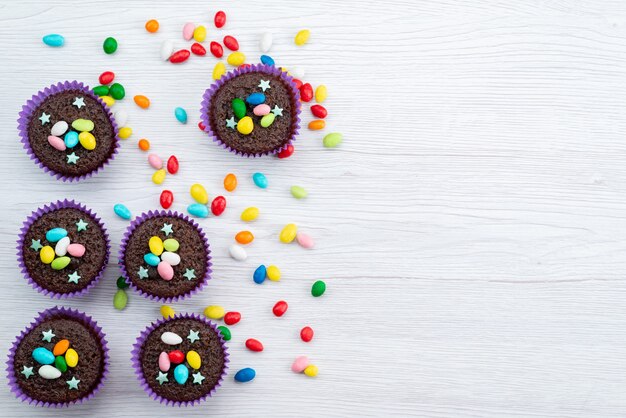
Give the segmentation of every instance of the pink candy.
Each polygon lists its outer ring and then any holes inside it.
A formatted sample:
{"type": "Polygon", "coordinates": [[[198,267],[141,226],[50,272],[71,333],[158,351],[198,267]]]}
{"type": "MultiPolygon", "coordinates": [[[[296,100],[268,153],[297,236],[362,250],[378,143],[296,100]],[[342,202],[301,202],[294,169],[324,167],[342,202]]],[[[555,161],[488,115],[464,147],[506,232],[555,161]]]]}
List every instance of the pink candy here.
{"type": "Polygon", "coordinates": [[[60,138],[56,136],[48,136],[48,141],[51,146],[60,151],[62,151],[66,150],[66,146],[63,140],[63,139],[60,138]]]}
{"type": "Polygon", "coordinates": [[[68,244],[67,251],[71,256],[76,257],[81,257],[83,256],[85,252],[85,247],[81,244],[73,243],[69,245],[68,244]]]}
{"type": "Polygon", "coordinates": [[[168,281],[172,280],[174,273],[172,266],[168,263],[164,261],[162,261],[158,264],[157,269],[157,271],[161,278],[167,281],[168,281]]]}
{"type": "Polygon", "coordinates": [[[253,111],[254,115],[259,116],[263,116],[269,114],[271,109],[269,105],[265,104],[260,104],[255,107],[254,107],[253,111]]]}
{"type": "Polygon", "coordinates": [[[296,358],[291,367],[292,371],[296,373],[300,373],[303,372],[306,367],[310,364],[309,360],[307,356],[300,356],[296,358]]]}
{"type": "Polygon", "coordinates": [[[313,238],[306,234],[301,232],[298,232],[296,236],[296,240],[299,245],[304,248],[309,249],[313,248],[314,246],[314,242],[313,238]]]}
{"type": "Polygon", "coordinates": [[[183,28],[183,38],[188,41],[193,37],[193,35],[195,28],[195,24],[191,23],[186,23],[183,28]]]}
{"type": "Polygon", "coordinates": [[[159,356],[158,362],[159,368],[162,372],[167,372],[170,368],[171,364],[170,359],[167,353],[166,352],[162,352],[159,356]]]}
{"type": "Polygon", "coordinates": [[[148,157],[148,161],[151,166],[155,169],[158,170],[162,168],[163,167],[163,163],[161,159],[155,154],[150,154],[148,157]]]}

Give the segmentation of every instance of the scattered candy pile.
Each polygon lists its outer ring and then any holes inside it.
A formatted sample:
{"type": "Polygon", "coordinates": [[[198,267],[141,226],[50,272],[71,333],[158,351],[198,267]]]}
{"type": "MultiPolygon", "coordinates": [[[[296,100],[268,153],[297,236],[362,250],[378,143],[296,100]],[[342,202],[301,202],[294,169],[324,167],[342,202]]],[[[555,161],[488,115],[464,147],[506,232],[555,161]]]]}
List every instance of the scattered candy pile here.
{"type": "MultiPolygon", "coordinates": [[[[56,243],[53,249],[51,245],[41,245],[41,239],[37,240],[33,239],[30,248],[39,252],[39,258],[43,264],[50,265],[53,270],[62,270],[70,265],[72,260],[71,257],[80,258],[85,254],[86,250],[84,245],[77,243],[71,243],[67,230],[63,228],[58,227],[50,229],[46,232],[45,237],[46,241],[51,244],[56,243]]],[[[81,276],[75,271],[68,275],[68,282],[77,284],[81,276]]],[[[78,232],[86,229],[88,224],[81,219],[76,223],[78,232]]]]}
{"type": "MultiPolygon", "coordinates": [[[[190,350],[186,353],[178,349],[167,352],[161,352],[158,359],[159,372],[156,378],[160,385],[168,381],[168,373],[173,365],[175,365],[173,372],[174,380],[180,385],[184,385],[187,381],[189,377],[189,368],[197,371],[193,375],[193,384],[201,384],[205,378],[199,371],[202,364],[202,360],[200,354],[194,350],[190,350]]],[[[170,331],[161,333],[161,341],[166,344],[173,346],[183,343],[183,338],[177,334],[170,331]]],[[[192,343],[200,339],[199,331],[190,330],[187,338],[192,343]]]]}

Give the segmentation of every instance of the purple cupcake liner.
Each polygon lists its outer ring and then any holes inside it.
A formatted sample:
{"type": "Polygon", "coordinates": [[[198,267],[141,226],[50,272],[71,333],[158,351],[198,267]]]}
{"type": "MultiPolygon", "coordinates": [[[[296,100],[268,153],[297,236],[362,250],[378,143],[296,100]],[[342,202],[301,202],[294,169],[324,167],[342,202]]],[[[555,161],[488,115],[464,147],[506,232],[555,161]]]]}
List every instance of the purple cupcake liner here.
{"type": "Polygon", "coordinates": [[[211,253],[209,244],[205,234],[201,227],[197,223],[187,216],[178,212],[169,210],[169,211],[162,210],[160,211],[149,211],[140,215],[133,220],[128,227],[125,233],[120,246],[118,261],[122,276],[124,276],[126,283],[134,290],[138,292],[143,296],[149,299],[165,303],[175,302],[193,295],[203,289],[207,282],[211,277],[211,253]],[[185,221],[197,230],[204,242],[204,246],[206,253],[206,272],[202,279],[198,281],[198,285],[186,293],[172,297],[164,297],[148,293],[137,287],[130,278],[125,266],[125,252],[129,239],[136,227],[149,219],[162,216],[176,217],[185,221]]]}
{"type": "Polygon", "coordinates": [[[52,85],[32,96],[32,98],[26,102],[19,114],[18,123],[18,131],[24,148],[30,157],[39,167],[52,176],[64,182],[69,181],[79,181],[88,178],[97,173],[112,161],[118,152],[119,144],[118,128],[112,113],[106,104],[87,87],[81,82],[75,81],[69,81],[61,82],[52,85]],[[30,145],[28,134],[28,125],[35,111],[41,103],[51,95],[62,92],[67,90],[81,90],[84,94],[93,98],[100,103],[107,114],[112,124],[115,135],[115,146],[113,152],[94,170],[88,173],[78,176],[69,176],[55,171],[47,167],[36,156],[30,145]]]}
{"type": "Polygon", "coordinates": [[[131,361],[137,377],[144,391],[152,398],[167,405],[176,406],[192,406],[204,401],[213,395],[221,385],[227,373],[229,360],[229,355],[225,341],[222,336],[216,325],[207,319],[198,315],[186,313],[182,314],[178,313],[173,317],[160,319],[143,330],[133,346],[131,353],[131,361]],[[206,394],[199,398],[192,401],[174,401],[163,397],[154,392],[150,387],[144,375],[141,360],[142,348],[147,337],[158,327],[163,324],[178,319],[193,319],[201,321],[213,329],[219,337],[224,355],[224,366],[220,378],[215,386],[206,394]]]}
{"type": "Polygon", "coordinates": [[[17,398],[24,402],[38,406],[59,408],[82,403],[93,398],[103,385],[109,373],[109,359],[107,343],[105,336],[102,330],[92,318],[84,313],[70,308],[56,306],[39,313],[38,315],[30,325],[24,329],[13,344],[9,352],[6,370],[8,374],[9,385],[11,390],[17,398]],[[15,375],[14,362],[15,354],[20,341],[37,326],[43,321],[58,315],[68,316],[76,320],[81,322],[97,333],[104,356],[104,368],[100,379],[97,385],[88,395],[70,402],[44,402],[33,398],[23,392],[18,383],[15,375]]]}
{"type": "Polygon", "coordinates": [[[19,266],[24,277],[33,288],[39,292],[57,299],[65,299],[70,297],[81,296],[87,293],[93,287],[97,284],[103,275],[108,263],[110,254],[110,242],[108,234],[104,225],[99,217],[93,212],[81,203],[66,199],[62,201],[53,202],[32,212],[23,223],[17,242],[17,255],[19,266]],[[94,279],[84,288],[73,292],[65,293],[57,293],[43,287],[36,282],[30,275],[24,262],[23,252],[24,240],[27,232],[33,223],[43,215],[50,212],[65,208],[72,208],[80,210],[89,215],[92,220],[96,222],[103,232],[104,237],[106,244],[106,250],[104,262],[100,270],[94,279]]]}
{"type": "Polygon", "coordinates": [[[200,118],[205,127],[204,131],[207,132],[212,139],[224,148],[238,155],[248,157],[258,157],[271,154],[277,154],[284,150],[295,141],[300,129],[300,114],[301,110],[300,93],[293,81],[293,77],[290,76],[279,67],[272,66],[261,64],[254,64],[246,67],[239,67],[234,70],[227,73],[218,80],[213,83],[204,93],[200,111],[200,118]],[[210,119],[208,114],[210,107],[213,94],[222,86],[227,82],[239,75],[252,72],[261,72],[273,75],[278,76],[292,88],[292,104],[296,109],[296,117],[292,124],[292,129],[293,133],[290,139],[283,147],[261,153],[245,153],[233,148],[221,141],[217,134],[211,128],[210,119]]]}

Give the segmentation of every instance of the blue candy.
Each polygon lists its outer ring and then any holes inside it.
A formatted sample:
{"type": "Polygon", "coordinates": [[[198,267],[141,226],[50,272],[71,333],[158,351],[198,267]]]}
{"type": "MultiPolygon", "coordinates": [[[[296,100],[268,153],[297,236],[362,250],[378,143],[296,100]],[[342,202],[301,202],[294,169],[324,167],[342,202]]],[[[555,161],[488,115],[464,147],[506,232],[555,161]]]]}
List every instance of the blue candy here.
{"type": "Polygon", "coordinates": [[[208,217],[209,211],[207,206],[202,204],[197,203],[193,203],[195,204],[192,204],[187,207],[187,211],[192,215],[197,217],[204,218],[208,217]]]}
{"type": "Polygon", "coordinates": [[[61,228],[55,228],[48,230],[46,233],[46,240],[52,243],[56,242],[65,237],[69,234],[68,233],[65,229],[61,228]]]}
{"type": "Polygon", "coordinates": [[[254,379],[256,375],[256,373],[254,369],[250,368],[244,368],[240,370],[235,374],[234,379],[238,382],[248,382],[254,379]]]}
{"type": "Polygon", "coordinates": [[[258,284],[262,284],[265,281],[266,277],[266,268],[264,265],[260,265],[254,272],[253,277],[254,282],[258,284]]]}
{"type": "Polygon", "coordinates": [[[47,45],[53,47],[59,47],[63,46],[64,42],[64,38],[62,35],[56,34],[49,34],[45,36],[44,36],[42,40],[47,45]]]}
{"type": "Polygon", "coordinates": [[[266,98],[264,94],[259,92],[254,92],[256,93],[252,93],[246,98],[246,102],[254,106],[264,103],[266,98]]]}
{"type": "Polygon", "coordinates": [[[70,149],[75,147],[78,144],[79,140],[79,136],[77,132],[73,131],[69,131],[64,137],[64,142],[66,146],[66,147],[70,149]]]}
{"type": "Polygon", "coordinates": [[[184,364],[179,364],[174,370],[174,377],[177,383],[181,385],[185,384],[189,376],[189,372],[187,368],[184,364]]]}
{"type": "Polygon", "coordinates": [[[253,174],[253,180],[256,186],[257,186],[264,189],[268,187],[268,181],[266,177],[263,173],[258,172],[253,174]]]}
{"type": "Polygon", "coordinates": [[[178,107],[177,106],[174,113],[177,120],[182,123],[185,124],[187,123],[187,113],[184,108],[178,107]]]}
{"type": "Polygon", "coordinates": [[[45,365],[49,365],[54,363],[55,357],[53,353],[49,350],[43,347],[38,347],[33,350],[32,355],[33,359],[39,363],[45,365]]]}
{"type": "Polygon", "coordinates": [[[275,65],[275,62],[273,58],[267,55],[261,55],[260,59],[263,64],[273,66],[275,65]]]}
{"type": "Polygon", "coordinates": [[[114,213],[123,219],[130,220],[132,216],[130,211],[125,205],[121,204],[117,203],[119,204],[114,205],[114,213]]]}
{"type": "Polygon", "coordinates": [[[160,258],[154,254],[150,253],[148,253],[144,255],[144,261],[149,265],[155,267],[161,262],[160,258]]]}

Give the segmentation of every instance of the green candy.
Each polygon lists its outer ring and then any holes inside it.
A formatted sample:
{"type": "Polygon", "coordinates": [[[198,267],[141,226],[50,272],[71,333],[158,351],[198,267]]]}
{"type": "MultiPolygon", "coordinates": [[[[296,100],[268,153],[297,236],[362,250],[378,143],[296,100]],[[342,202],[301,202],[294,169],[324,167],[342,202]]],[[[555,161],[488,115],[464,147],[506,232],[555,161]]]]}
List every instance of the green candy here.
{"type": "Polygon", "coordinates": [[[118,289],[114,296],[113,300],[113,304],[114,308],[118,310],[122,310],[126,307],[128,300],[127,294],[126,294],[125,290],[121,289],[118,289]]]}
{"type": "Polygon", "coordinates": [[[125,91],[124,87],[120,84],[119,83],[115,83],[110,86],[109,91],[110,96],[114,98],[116,100],[120,100],[124,98],[125,96],[125,91]]]}
{"type": "Polygon", "coordinates": [[[120,289],[125,289],[129,287],[128,283],[126,283],[125,278],[122,276],[121,276],[117,279],[116,284],[119,290],[120,289]]]}
{"type": "Polygon", "coordinates": [[[117,51],[118,45],[116,39],[112,37],[107,37],[109,38],[106,38],[103,44],[103,49],[106,54],[112,54],[117,51]]]}
{"type": "Polygon", "coordinates": [[[59,257],[53,260],[51,264],[52,269],[57,270],[61,270],[64,268],[68,266],[71,260],[69,257],[65,256],[61,257],[59,257]]]}
{"type": "Polygon", "coordinates": [[[302,199],[307,197],[308,196],[308,192],[302,187],[298,186],[292,186],[290,190],[293,197],[297,199],[302,199]]]}
{"type": "Polygon", "coordinates": [[[67,364],[63,356],[56,356],[55,361],[55,367],[60,371],[63,373],[67,371],[67,364]]]}
{"type": "Polygon", "coordinates": [[[231,340],[231,333],[229,329],[225,326],[219,326],[217,327],[221,334],[224,340],[227,341],[231,340]]]}
{"type": "Polygon", "coordinates": [[[96,86],[93,90],[93,93],[99,97],[108,95],[109,93],[109,87],[105,85],[98,85],[100,86],[96,86]]]}
{"type": "Polygon", "coordinates": [[[163,241],[163,245],[165,249],[166,250],[170,252],[176,252],[179,248],[179,242],[175,239],[170,238],[163,241]]]}
{"type": "Polygon", "coordinates": [[[234,98],[231,103],[235,116],[239,119],[243,118],[246,114],[246,107],[245,103],[242,99],[238,98],[234,98]]]}
{"type": "Polygon", "coordinates": [[[274,113],[269,113],[265,115],[262,118],[260,123],[262,127],[266,128],[272,125],[276,117],[274,113]]]}
{"type": "Polygon", "coordinates": [[[341,144],[343,138],[341,133],[330,133],[325,136],[323,140],[323,145],[328,148],[332,148],[336,147],[340,144],[341,144]]]}
{"type": "Polygon", "coordinates": [[[71,127],[80,132],[89,132],[93,130],[94,128],[94,124],[95,123],[90,120],[82,119],[77,119],[73,121],[71,127]]]}
{"type": "Polygon", "coordinates": [[[311,292],[312,296],[317,297],[323,295],[326,289],[326,285],[324,281],[318,280],[312,285],[311,292]]]}

